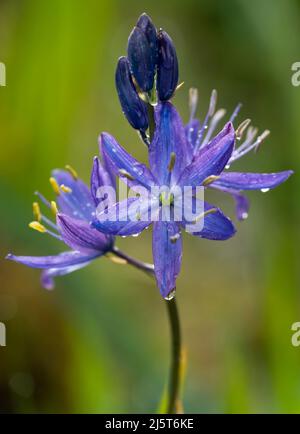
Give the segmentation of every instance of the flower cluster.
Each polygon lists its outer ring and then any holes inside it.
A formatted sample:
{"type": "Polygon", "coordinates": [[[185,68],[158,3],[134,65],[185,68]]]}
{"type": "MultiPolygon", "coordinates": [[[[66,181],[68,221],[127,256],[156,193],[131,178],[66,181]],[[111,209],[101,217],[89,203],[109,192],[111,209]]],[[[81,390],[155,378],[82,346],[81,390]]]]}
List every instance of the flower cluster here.
{"type": "Polygon", "coordinates": [[[186,126],[171,101],[178,86],[178,62],[175,47],[169,35],[164,30],[157,30],[148,15],[142,14],[128,39],[127,57],[119,58],[116,70],[115,81],[121,107],[130,125],[137,130],[148,148],[149,167],[136,160],[109,133],[101,133],[99,141],[101,160],[94,158],[90,189],[78,178],[76,173],[69,165],[66,171],[55,170],[50,180],[57,195],[57,202],[48,202],[43,196],[39,195],[43,203],[55,212],[56,224],[40,213],[38,204],[34,204],[36,220],[29,225],[41,232],[46,232],[61,240],[73,250],[55,256],[31,257],[8,255],[8,258],[29,266],[43,269],[42,280],[45,287],[53,287],[53,276],[65,274],[83,267],[99,256],[116,253],[115,237],[136,235],[153,224],[153,261],[157,285],[163,297],[169,299],[173,298],[182,258],[182,228],[196,237],[214,240],[227,240],[235,234],[236,230],[231,220],[218,208],[197,195],[197,190],[200,186],[204,192],[213,188],[229,194],[235,199],[237,219],[242,220],[248,216],[249,203],[242,191],[247,190],[267,191],[286,181],[293,171],[273,173],[245,173],[228,171],[232,164],[252,150],[256,151],[270,132],[266,131],[257,136],[257,130],[250,125],[250,120],[246,119],[236,129],[233,124],[240,109],[239,105],[220,130],[219,126],[226,113],[223,109],[217,110],[217,93],[213,90],[207,114],[202,122],[196,118],[198,95],[197,89],[190,89],[190,118],[186,126]],[[132,188],[134,195],[121,201],[108,202],[101,192],[103,187],[115,188],[116,176],[132,188]],[[189,200],[183,199],[179,193],[187,189],[190,193],[189,200]],[[183,208],[192,214],[194,219],[187,219],[183,208]],[[141,195],[141,189],[148,193],[141,195]]]}

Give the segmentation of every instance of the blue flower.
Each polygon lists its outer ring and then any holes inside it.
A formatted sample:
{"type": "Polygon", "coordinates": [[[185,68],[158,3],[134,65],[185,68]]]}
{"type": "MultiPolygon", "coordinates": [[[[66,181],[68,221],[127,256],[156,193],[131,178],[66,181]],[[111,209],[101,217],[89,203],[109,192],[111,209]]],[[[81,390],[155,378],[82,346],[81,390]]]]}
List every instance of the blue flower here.
{"type": "MultiPolygon", "coordinates": [[[[182,214],[181,219],[175,218],[176,206],[175,195],[178,186],[181,190],[187,187],[195,188],[201,186],[205,188],[209,186],[223,190],[239,197],[240,190],[249,189],[263,189],[276,187],[291,175],[291,171],[272,174],[257,174],[233,172],[223,172],[226,166],[244,151],[236,149],[236,136],[242,133],[241,128],[235,131],[231,119],[215,137],[210,140],[211,130],[207,129],[207,121],[200,126],[197,120],[196,125],[197,134],[194,134],[195,120],[191,119],[189,125],[185,128],[177,111],[170,102],[160,102],[155,109],[155,121],[156,127],[153,139],[149,146],[149,168],[136,160],[122,148],[112,136],[104,132],[100,138],[100,147],[114,173],[129,184],[137,193],[140,187],[149,191],[149,196],[138,195],[122,201],[97,214],[97,218],[93,222],[93,227],[110,235],[136,235],[153,223],[153,259],[157,284],[163,297],[168,299],[173,296],[177,277],[181,268],[182,249],[181,228],[198,237],[214,240],[226,240],[234,235],[236,231],[230,219],[223,214],[221,210],[198,198],[193,194],[189,205],[192,211],[202,207],[203,211],[192,223],[202,220],[202,228],[198,231],[189,230],[190,222],[182,214]],[[156,186],[170,188],[165,195],[159,189],[154,193],[156,186]],[[166,220],[164,215],[167,210],[171,210],[170,218],[166,220]]],[[[220,114],[213,118],[215,94],[212,101],[208,117],[213,125],[220,114]]],[[[248,142],[243,145],[243,149],[248,149],[248,142]]]]}
{"type": "Polygon", "coordinates": [[[33,208],[36,221],[29,223],[30,227],[40,232],[49,234],[56,238],[72,249],[52,256],[16,256],[11,253],[6,258],[34,268],[43,269],[41,280],[43,286],[51,290],[54,286],[54,277],[68,274],[86,266],[92,261],[108,253],[113,249],[114,239],[111,235],[106,235],[92,228],[90,224],[95,215],[95,210],[101,199],[97,197],[97,189],[104,185],[115,187],[115,179],[106,167],[95,157],[93,164],[90,189],[78,178],[76,172],[69,165],[67,170],[54,170],[50,179],[51,184],[57,196],[56,202],[49,202],[41,194],[37,193],[42,202],[56,215],[56,222],[41,214],[39,205],[35,201],[33,208]]]}

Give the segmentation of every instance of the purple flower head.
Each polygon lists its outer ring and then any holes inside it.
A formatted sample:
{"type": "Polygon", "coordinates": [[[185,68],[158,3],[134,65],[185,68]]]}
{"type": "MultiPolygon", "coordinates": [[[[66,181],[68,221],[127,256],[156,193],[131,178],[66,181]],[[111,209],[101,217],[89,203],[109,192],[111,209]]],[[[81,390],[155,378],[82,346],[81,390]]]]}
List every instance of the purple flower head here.
{"type": "Polygon", "coordinates": [[[107,168],[95,157],[93,164],[90,189],[78,178],[76,172],[69,165],[67,170],[54,170],[50,179],[51,184],[56,194],[56,202],[47,200],[40,193],[36,193],[43,203],[57,217],[55,222],[43,215],[37,202],[33,204],[34,215],[36,220],[30,223],[30,227],[40,232],[49,234],[59,240],[72,249],[52,256],[16,256],[12,254],[7,254],[7,259],[21,263],[30,267],[43,269],[41,280],[43,287],[51,290],[54,286],[54,277],[67,274],[84,267],[93,260],[108,253],[113,248],[114,238],[110,235],[106,235],[92,228],[90,224],[95,215],[96,207],[102,199],[97,197],[97,189],[103,185],[114,186],[114,178],[107,168]]]}
{"type": "MultiPolygon", "coordinates": [[[[291,171],[272,174],[257,174],[233,172],[226,172],[225,168],[239,154],[235,144],[241,133],[240,128],[235,131],[231,118],[218,134],[212,137],[220,113],[214,113],[216,95],[214,92],[207,120],[202,125],[192,117],[187,127],[184,126],[178,113],[170,102],[159,103],[155,109],[155,133],[149,147],[149,168],[136,160],[122,148],[112,136],[104,132],[100,138],[100,148],[115,174],[128,183],[137,194],[118,203],[113,204],[104,210],[97,212],[97,217],[93,222],[93,227],[107,234],[126,236],[139,234],[153,222],[153,259],[157,284],[163,297],[167,299],[173,297],[177,277],[180,271],[182,254],[182,228],[197,237],[215,240],[226,240],[234,235],[236,231],[230,219],[224,215],[220,209],[211,205],[198,197],[195,190],[201,186],[203,190],[210,186],[231,193],[236,199],[239,211],[246,208],[244,197],[240,195],[240,190],[273,188],[283,182],[291,175],[291,171]],[[181,195],[184,189],[191,191],[189,200],[181,195]],[[191,218],[186,218],[186,210],[190,211],[191,218]],[[210,118],[210,128],[206,127],[210,118]]],[[[253,146],[246,143],[243,149],[253,146]]]]}

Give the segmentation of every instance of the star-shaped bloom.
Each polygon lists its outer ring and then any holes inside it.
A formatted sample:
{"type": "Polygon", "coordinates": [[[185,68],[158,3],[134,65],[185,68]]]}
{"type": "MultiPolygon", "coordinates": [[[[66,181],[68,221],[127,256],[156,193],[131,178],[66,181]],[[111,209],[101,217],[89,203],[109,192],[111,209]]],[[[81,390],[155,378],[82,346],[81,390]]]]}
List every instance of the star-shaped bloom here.
{"type": "Polygon", "coordinates": [[[100,137],[100,149],[116,175],[125,180],[136,193],[141,189],[148,191],[149,195],[139,194],[112,205],[98,213],[92,225],[104,233],[123,236],[136,235],[153,223],[153,259],[157,284],[163,297],[168,299],[173,296],[177,277],[180,271],[182,254],[182,239],[181,230],[184,229],[198,237],[214,240],[225,240],[233,236],[236,231],[230,219],[223,214],[221,210],[198,198],[194,192],[196,187],[212,185],[216,188],[229,192],[238,197],[240,190],[273,188],[287,179],[292,172],[288,171],[274,174],[257,174],[233,172],[224,172],[225,168],[235,155],[236,132],[230,120],[214,138],[198,143],[202,127],[198,127],[196,139],[189,138],[191,126],[185,128],[177,111],[170,102],[160,102],[155,109],[155,121],[156,127],[154,137],[149,146],[149,168],[127,153],[109,133],[103,133],[100,137]],[[178,190],[182,193],[185,188],[190,188],[193,192],[187,205],[179,201],[178,190]],[[185,207],[194,215],[194,211],[198,209],[202,210],[199,215],[191,220],[187,220],[184,213],[177,212],[185,207]],[[201,221],[200,230],[192,229],[201,221]]]}
{"type": "Polygon", "coordinates": [[[56,201],[49,202],[40,193],[36,193],[41,200],[56,216],[56,223],[44,215],[42,215],[37,201],[33,205],[33,209],[36,220],[30,223],[30,227],[42,233],[47,233],[59,240],[72,249],[52,256],[16,256],[12,254],[7,255],[7,259],[18,262],[30,267],[42,269],[41,282],[46,289],[52,289],[54,285],[54,277],[68,274],[87,265],[92,261],[108,253],[113,249],[114,237],[110,235],[106,235],[91,227],[90,222],[94,219],[96,208],[101,199],[97,198],[97,190],[104,185],[114,187],[115,179],[99,160],[95,156],[91,177],[91,188],[78,178],[76,172],[69,165],[67,170],[54,170],[50,179],[51,184],[56,194],[56,201]]]}

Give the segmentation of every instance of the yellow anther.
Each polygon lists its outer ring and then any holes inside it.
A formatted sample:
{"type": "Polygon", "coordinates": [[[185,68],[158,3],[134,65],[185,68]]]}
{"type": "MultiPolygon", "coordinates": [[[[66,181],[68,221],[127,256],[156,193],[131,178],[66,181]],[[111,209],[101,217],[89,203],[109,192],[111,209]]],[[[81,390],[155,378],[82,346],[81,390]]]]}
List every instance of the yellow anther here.
{"type": "Polygon", "coordinates": [[[210,176],[209,176],[204,180],[202,185],[205,186],[206,186],[212,183],[218,179],[220,178],[220,176],[212,175],[210,176]]]}
{"type": "Polygon", "coordinates": [[[134,178],[129,172],[124,169],[120,169],[119,172],[120,175],[130,180],[134,180],[134,178]]]}
{"type": "Polygon", "coordinates": [[[63,184],[62,185],[61,183],[60,188],[64,193],[72,193],[72,189],[68,187],[63,184]]]}
{"type": "Polygon", "coordinates": [[[251,119],[246,119],[240,124],[236,130],[235,135],[237,140],[241,140],[242,137],[246,129],[247,129],[251,122],[251,119]]]}
{"type": "Polygon", "coordinates": [[[174,168],[176,160],[176,154],[173,152],[171,152],[170,157],[170,159],[168,167],[169,172],[171,172],[174,168]]]}
{"type": "Polygon", "coordinates": [[[70,165],[66,165],[65,168],[71,175],[72,176],[74,180],[77,180],[78,179],[78,175],[74,168],[71,166],[70,165]]]}
{"type": "Polygon", "coordinates": [[[117,256],[111,252],[109,252],[104,255],[114,263],[121,265],[126,265],[127,263],[126,259],[121,258],[117,256]]]}
{"type": "Polygon", "coordinates": [[[41,224],[37,221],[32,221],[34,222],[29,223],[29,227],[33,229],[38,231],[39,232],[43,233],[47,232],[47,229],[41,224]]]}
{"type": "Polygon", "coordinates": [[[55,201],[51,201],[50,206],[51,204],[51,210],[54,215],[55,215],[59,212],[58,211],[57,205],[55,201]]]}
{"type": "Polygon", "coordinates": [[[210,214],[218,212],[216,208],[211,208],[211,209],[206,211],[202,213],[197,217],[196,218],[193,222],[193,223],[197,223],[198,221],[202,219],[206,216],[210,214]]]}
{"type": "Polygon", "coordinates": [[[33,206],[33,214],[35,219],[39,222],[41,221],[41,216],[42,218],[41,214],[40,209],[38,202],[34,202],[32,206],[33,206]]]}
{"type": "Polygon", "coordinates": [[[181,83],[177,85],[175,92],[176,90],[176,92],[182,88],[184,84],[184,82],[181,82],[181,83]]]}
{"type": "Polygon", "coordinates": [[[50,177],[49,181],[55,193],[55,194],[59,195],[60,193],[59,185],[58,184],[54,177],[50,177]]]}

